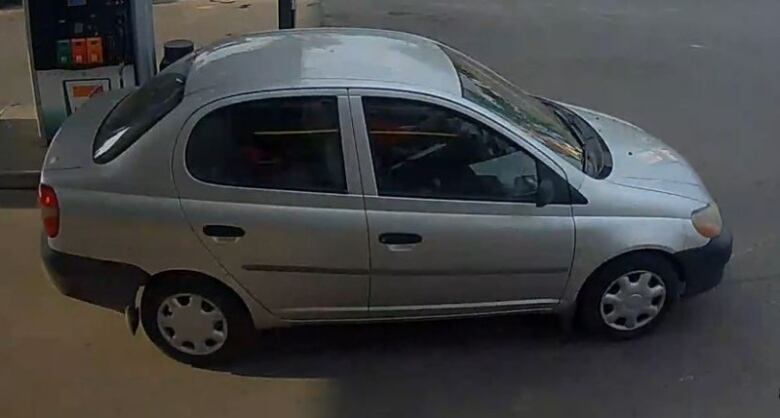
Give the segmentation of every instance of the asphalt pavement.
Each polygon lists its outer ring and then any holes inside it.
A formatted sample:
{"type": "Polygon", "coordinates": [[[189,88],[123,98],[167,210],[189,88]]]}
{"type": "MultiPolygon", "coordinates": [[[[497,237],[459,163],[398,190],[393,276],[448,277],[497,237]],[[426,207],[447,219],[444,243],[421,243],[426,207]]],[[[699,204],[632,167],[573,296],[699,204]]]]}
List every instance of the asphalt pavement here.
{"type": "MultiPolygon", "coordinates": [[[[365,1],[325,0],[325,25],[362,26],[408,31],[441,40],[477,58],[530,92],[603,111],[636,123],[682,152],[698,171],[719,204],[726,222],[736,235],[735,252],[724,284],[714,291],[681,304],[658,332],[644,339],[621,344],[574,341],[563,343],[526,334],[498,339],[474,342],[485,337],[457,330],[466,341],[484,348],[471,350],[459,345],[441,348],[444,361],[437,367],[419,364],[403,384],[372,384],[365,390],[375,396],[358,401],[365,408],[385,403],[389,415],[407,416],[411,405],[437,416],[510,416],[525,412],[539,416],[768,417],[780,416],[780,336],[776,324],[780,311],[780,218],[780,143],[779,139],[780,57],[778,53],[780,4],[773,0],[661,0],[649,2],[617,0],[476,1],[466,0],[369,0],[365,1]]],[[[374,356],[387,365],[402,358],[388,352],[374,356]]],[[[423,348],[409,357],[426,356],[423,348]]]]}
{"type": "Polygon", "coordinates": [[[70,300],[53,291],[40,270],[37,253],[39,222],[31,193],[0,191],[0,329],[7,331],[0,343],[0,416],[171,416],[378,417],[707,417],[777,417],[780,412],[780,335],[776,325],[780,319],[780,219],[779,117],[780,28],[776,25],[780,4],[773,0],[658,0],[651,2],[616,0],[474,0],[323,0],[326,24],[391,28],[432,36],[473,55],[531,92],[603,111],[632,121],[668,142],[689,158],[711,190],[736,238],[735,253],[724,283],[715,290],[679,304],[654,333],[639,340],[615,343],[564,334],[554,318],[541,316],[362,326],[332,326],[279,330],[260,335],[253,355],[226,371],[196,370],[164,358],[143,336],[131,337],[119,315],[70,300]]]}

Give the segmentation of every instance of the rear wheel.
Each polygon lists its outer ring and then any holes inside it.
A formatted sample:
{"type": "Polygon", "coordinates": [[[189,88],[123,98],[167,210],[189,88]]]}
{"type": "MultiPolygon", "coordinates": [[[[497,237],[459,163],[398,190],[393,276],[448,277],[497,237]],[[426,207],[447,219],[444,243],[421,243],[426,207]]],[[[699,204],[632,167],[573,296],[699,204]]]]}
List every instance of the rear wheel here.
{"type": "Polygon", "coordinates": [[[209,280],[197,277],[178,276],[162,279],[158,282],[154,282],[145,290],[142,301],[141,317],[144,328],[150,339],[167,355],[179,361],[197,366],[223,365],[237,357],[243,350],[253,334],[254,329],[249,315],[240,299],[224,287],[209,280]]]}
{"type": "Polygon", "coordinates": [[[637,253],[620,258],[606,265],[585,284],[579,299],[579,319],[586,329],[597,334],[623,339],[636,337],[647,332],[658,324],[679,296],[680,278],[674,266],[663,256],[651,253],[637,253]]]}

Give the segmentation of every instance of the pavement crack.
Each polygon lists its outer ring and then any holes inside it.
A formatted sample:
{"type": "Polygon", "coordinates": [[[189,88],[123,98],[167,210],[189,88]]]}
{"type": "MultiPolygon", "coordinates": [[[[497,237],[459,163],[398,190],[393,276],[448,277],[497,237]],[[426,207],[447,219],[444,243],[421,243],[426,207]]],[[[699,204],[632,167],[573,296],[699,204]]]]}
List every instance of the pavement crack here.
{"type": "Polygon", "coordinates": [[[776,234],[770,234],[765,238],[756,242],[749,247],[733,255],[732,260],[734,260],[754,252],[756,250],[778,239],[776,234]]]}
{"type": "Polygon", "coordinates": [[[735,285],[745,283],[752,283],[765,281],[776,280],[780,280],[780,272],[765,275],[755,276],[743,278],[731,278],[723,282],[724,285],[735,285]]]}
{"type": "Polygon", "coordinates": [[[18,103],[11,103],[7,105],[6,105],[1,108],[0,109],[0,119],[1,119],[3,114],[9,109],[15,106],[17,106],[20,104],[18,103]]]}

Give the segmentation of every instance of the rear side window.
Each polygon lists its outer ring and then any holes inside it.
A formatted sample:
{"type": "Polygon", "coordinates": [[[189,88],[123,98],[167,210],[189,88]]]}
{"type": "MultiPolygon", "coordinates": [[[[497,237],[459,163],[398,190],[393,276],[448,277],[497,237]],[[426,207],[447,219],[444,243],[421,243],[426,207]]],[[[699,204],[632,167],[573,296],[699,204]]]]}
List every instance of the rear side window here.
{"type": "Polygon", "coordinates": [[[185,76],[180,74],[167,72],[160,74],[126,97],[111,112],[98,131],[93,147],[93,157],[95,162],[102,164],[111,161],[127,149],[154,125],[177,106],[182,100],[185,88],[185,76]]]}
{"type": "Polygon", "coordinates": [[[251,101],[232,105],[215,110],[200,120],[191,133],[186,152],[186,164],[189,171],[194,177],[205,182],[225,185],[256,188],[320,192],[347,193],[339,123],[337,101],[335,97],[297,97],[251,101]]]}

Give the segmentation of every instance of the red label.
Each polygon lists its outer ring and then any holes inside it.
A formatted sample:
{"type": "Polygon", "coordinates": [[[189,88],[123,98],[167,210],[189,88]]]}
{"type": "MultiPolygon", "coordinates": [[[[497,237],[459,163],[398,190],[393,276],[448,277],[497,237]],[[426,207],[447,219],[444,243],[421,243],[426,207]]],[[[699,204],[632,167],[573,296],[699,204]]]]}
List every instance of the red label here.
{"type": "Polygon", "coordinates": [[[102,38],[98,37],[92,38],[87,38],[87,60],[89,64],[104,64],[103,49],[102,38]]]}
{"type": "Polygon", "coordinates": [[[87,44],[86,39],[71,39],[71,45],[72,63],[78,65],[82,65],[87,64],[87,44]]]}
{"type": "Polygon", "coordinates": [[[92,85],[88,86],[72,86],[73,97],[78,98],[87,98],[99,93],[103,92],[103,85],[92,85]]]}

